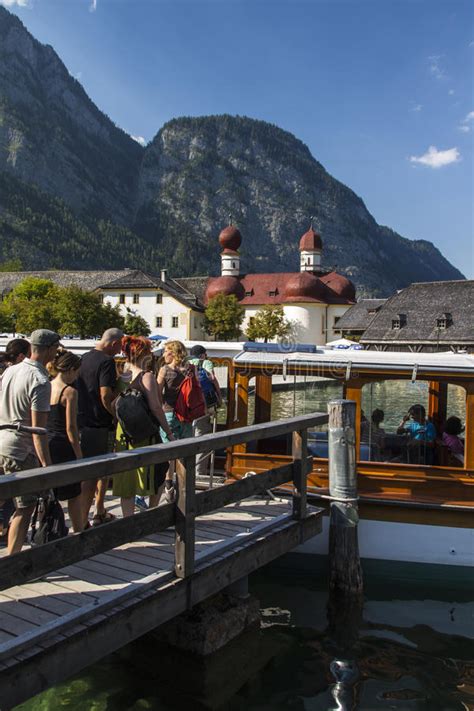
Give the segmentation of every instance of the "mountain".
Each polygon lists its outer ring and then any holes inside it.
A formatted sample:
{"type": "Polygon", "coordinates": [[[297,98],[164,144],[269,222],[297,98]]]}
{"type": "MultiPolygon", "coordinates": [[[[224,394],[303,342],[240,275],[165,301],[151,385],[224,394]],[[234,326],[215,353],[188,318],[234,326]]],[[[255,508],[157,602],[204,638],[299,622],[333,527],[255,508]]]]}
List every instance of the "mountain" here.
{"type": "Polygon", "coordinates": [[[243,117],[219,116],[174,119],[165,125],[144,149],[97,108],[51,47],[36,42],[17,17],[0,5],[0,261],[19,257],[25,268],[115,268],[135,266],[155,271],[166,265],[174,276],[218,273],[220,266],[217,236],[231,214],[243,234],[242,254],[244,270],[261,271],[298,269],[298,238],[307,228],[311,214],[323,238],[323,264],[336,267],[354,279],[360,294],[384,296],[414,281],[464,278],[430,242],[407,240],[386,227],[378,226],[359,197],[327,173],[301,141],[275,126],[243,117]]]}

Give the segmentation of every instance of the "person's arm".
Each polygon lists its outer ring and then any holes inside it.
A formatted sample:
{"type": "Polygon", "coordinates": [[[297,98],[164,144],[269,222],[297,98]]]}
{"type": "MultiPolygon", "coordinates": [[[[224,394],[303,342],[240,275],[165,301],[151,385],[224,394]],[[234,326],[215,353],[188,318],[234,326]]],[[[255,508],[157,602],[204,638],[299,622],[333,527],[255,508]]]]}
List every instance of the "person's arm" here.
{"type": "Polygon", "coordinates": [[[116,397],[117,378],[114,359],[112,358],[105,360],[100,369],[99,376],[99,385],[100,399],[103,406],[113,417],[115,413],[112,405],[116,397]]]}
{"type": "Polygon", "coordinates": [[[78,424],[77,423],[77,404],[78,398],[77,393],[72,387],[68,387],[64,393],[63,397],[66,403],[65,409],[66,415],[66,430],[69,441],[73,449],[76,459],[80,459],[83,457],[80,445],[78,424]]]}
{"type": "Polygon", "coordinates": [[[143,388],[146,394],[148,405],[152,413],[156,418],[169,439],[174,440],[175,439],[164,413],[160,402],[159,391],[159,386],[152,373],[148,372],[143,374],[142,381],[143,388]]]}
{"type": "Polygon", "coordinates": [[[409,415],[405,415],[397,429],[396,433],[400,435],[406,433],[406,423],[409,419],[409,415]]]}
{"type": "Polygon", "coordinates": [[[163,400],[163,394],[165,383],[165,376],[166,370],[165,366],[164,366],[160,368],[157,378],[157,382],[159,394],[161,399],[162,402],[163,400]]]}
{"type": "MultiPolygon", "coordinates": [[[[51,465],[51,460],[47,435],[41,435],[33,434],[32,436],[35,452],[38,459],[43,467],[51,465]]],[[[31,410],[31,418],[32,426],[46,428],[48,421],[48,411],[42,412],[35,410],[31,410]]]]}

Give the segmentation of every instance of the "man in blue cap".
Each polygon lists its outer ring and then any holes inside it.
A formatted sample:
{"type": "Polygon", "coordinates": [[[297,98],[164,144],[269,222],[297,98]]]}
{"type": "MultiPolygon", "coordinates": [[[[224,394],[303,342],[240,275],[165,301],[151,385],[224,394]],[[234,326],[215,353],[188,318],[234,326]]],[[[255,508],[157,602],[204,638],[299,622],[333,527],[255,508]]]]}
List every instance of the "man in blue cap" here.
{"type": "MultiPolygon", "coordinates": [[[[0,393],[0,425],[7,425],[46,428],[50,404],[51,387],[46,365],[55,358],[60,342],[59,334],[46,329],[38,329],[32,333],[30,338],[31,355],[19,363],[7,369],[2,378],[2,387],[0,393]]],[[[0,430],[0,466],[5,474],[13,473],[51,464],[47,434],[38,435],[7,428],[0,430]]],[[[14,498],[15,512],[11,520],[8,538],[8,554],[16,553],[20,551],[25,541],[31,516],[37,501],[37,495],[28,494],[14,498]]]]}

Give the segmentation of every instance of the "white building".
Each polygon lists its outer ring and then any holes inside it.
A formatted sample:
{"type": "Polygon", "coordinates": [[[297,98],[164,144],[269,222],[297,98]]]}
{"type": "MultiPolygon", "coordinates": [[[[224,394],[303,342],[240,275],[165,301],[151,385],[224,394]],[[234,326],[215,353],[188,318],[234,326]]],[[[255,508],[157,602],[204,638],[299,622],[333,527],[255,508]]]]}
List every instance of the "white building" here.
{"type": "MultiPolygon", "coordinates": [[[[355,288],[352,281],[332,270],[324,270],[321,266],[322,241],[320,235],[311,227],[301,238],[299,243],[300,259],[300,272],[241,274],[239,249],[242,241],[242,236],[237,228],[230,225],[219,234],[219,243],[222,248],[221,257],[221,276],[208,279],[203,300],[205,304],[218,294],[235,295],[245,310],[244,330],[261,306],[270,304],[283,306],[284,316],[293,324],[293,334],[297,341],[319,345],[323,345],[337,337],[337,321],[355,301],[355,288]]],[[[179,282],[184,284],[188,280],[184,279],[179,282]]]]}

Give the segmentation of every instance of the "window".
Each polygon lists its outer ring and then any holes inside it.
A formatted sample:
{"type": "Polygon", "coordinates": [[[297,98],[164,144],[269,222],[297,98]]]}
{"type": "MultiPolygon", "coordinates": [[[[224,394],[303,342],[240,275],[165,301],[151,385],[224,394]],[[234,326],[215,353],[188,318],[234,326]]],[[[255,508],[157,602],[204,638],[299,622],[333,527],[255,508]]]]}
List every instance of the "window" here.
{"type": "Polygon", "coordinates": [[[270,297],[274,297],[278,295],[279,292],[277,288],[273,290],[270,290],[268,293],[268,294],[270,297]]]}
{"type": "Polygon", "coordinates": [[[157,328],[161,328],[162,326],[162,317],[160,316],[155,318],[155,325],[157,328]]]}
{"type": "Polygon", "coordinates": [[[441,330],[448,328],[448,326],[450,326],[452,322],[452,317],[450,313],[444,313],[438,318],[437,319],[437,328],[441,330]]]}
{"type": "Polygon", "coordinates": [[[398,316],[393,319],[392,320],[392,330],[398,330],[405,326],[407,321],[406,316],[405,314],[398,314],[398,316]]]}
{"type": "Polygon", "coordinates": [[[339,321],[341,317],[339,316],[335,316],[334,319],[334,327],[336,326],[339,321]]]}
{"type": "Polygon", "coordinates": [[[133,304],[139,304],[140,300],[140,295],[138,293],[134,293],[136,294],[133,294],[133,304]]]}
{"type": "Polygon", "coordinates": [[[121,304],[125,304],[125,294],[120,294],[119,297],[119,303],[121,304]]]}
{"type": "Polygon", "coordinates": [[[172,328],[177,328],[179,325],[179,317],[177,316],[173,316],[172,318],[172,322],[171,324],[172,328]]]}
{"type": "Polygon", "coordinates": [[[102,294],[99,294],[99,299],[100,303],[104,304],[104,294],[100,293],[102,294]]]}
{"type": "Polygon", "coordinates": [[[161,293],[157,293],[159,294],[156,294],[156,304],[162,304],[163,300],[163,295],[161,293]]]}
{"type": "Polygon", "coordinates": [[[248,291],[245,291],[245,296],[248,297],[249,297],[254,295],[254,291],[252,287],[252,289],[248,291]]]}
{"type": "Polygon", "coordinates": [[[235,269],[236,267],[236,263],[234,262],[232,262],[232,268],[235,269]]]}

